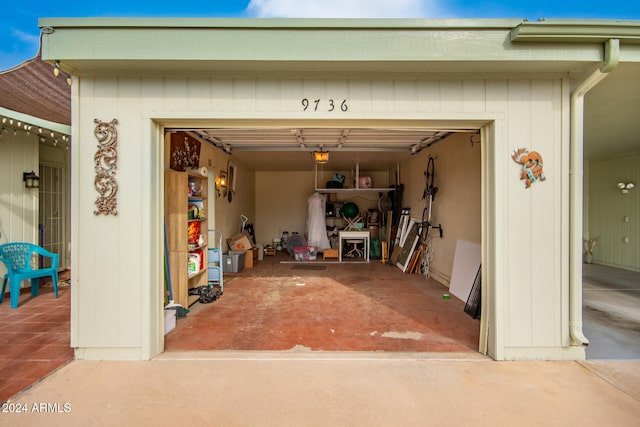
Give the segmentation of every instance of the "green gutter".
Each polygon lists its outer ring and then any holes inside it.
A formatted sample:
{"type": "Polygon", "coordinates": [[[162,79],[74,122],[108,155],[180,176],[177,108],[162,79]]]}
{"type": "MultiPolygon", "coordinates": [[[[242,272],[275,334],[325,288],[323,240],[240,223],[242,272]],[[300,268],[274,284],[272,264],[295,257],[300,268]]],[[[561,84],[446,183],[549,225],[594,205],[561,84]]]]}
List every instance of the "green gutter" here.
{"type": "Polygon", "coordinates": [[[546,20],[535,22],[522,22],[511,30],[511,42],[558,42],[589,43],[603,43],[611,39],[619,39],[621,43],[640,44],[640,21],[636,20],[546,20]]]}

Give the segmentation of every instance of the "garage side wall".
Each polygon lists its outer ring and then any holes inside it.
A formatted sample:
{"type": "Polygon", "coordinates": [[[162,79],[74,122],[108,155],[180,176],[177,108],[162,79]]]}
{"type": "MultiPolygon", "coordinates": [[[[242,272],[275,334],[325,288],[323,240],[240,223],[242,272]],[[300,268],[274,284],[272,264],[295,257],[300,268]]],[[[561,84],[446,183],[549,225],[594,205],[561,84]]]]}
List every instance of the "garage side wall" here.
{"type": "Polygon", "coordinates": [[[429,158],[433,158],[435,175],[434,186],[438,188],[431,206],[432,222],[434,226],[442,225],[443,233],[441,239],[437,228],[430,233],[433,253],[429,269],[430,277],[449,287],[454,266],[456,246],[459,240],[481,245],[481,179],[480,138],[479,134],[463,133],[452,134],[445,140],[413,157],[401,168],[408,178],[405,182],[405,207],[410,207],[411,216],[421,222],[423,212],[428,212],[429,200],[423,196],[425,189],[425,172],[429,158]]]}
{"type": "Polygon", "coordinates": [[[146,214],[162,207],[158,181],[163,164],[156,134],[148,131],[148,119],[177,125],[197,118],[199,125],[232,123],[249,127],[264,123],[303,126],[317,125],[338,126],[342,123],[385,126],[481,125],[495,124],[495,140],[482,143],[492,144],[493,160],[489,173],[496,185],[484,190],[496,193],[494,206],[483,207],[487,216],[505,218],[499,222],[489,221],[496,248],[495,253],[484,254],[496,282],[487,284],[500,298],[489,330],[489,353],[496,358],[563,358],[564,324],[562,290],[568,284],[562,270],[568,261],[564,223],[569,214],[563,207],[568,165],[565,135],[567,95],[560,78],[536,79],[390,79],[220,78],[204,77],[79,77],[74,108],[74,193],[73,216],[78,221],[73,238],[75,298],[72,302],[78,315],[74,320],[73,341],[81,358],[147,359],[163,351],[161,339],[154,343],[164,326],[156,320],[162,307],[142,309],[155,288],[160,296],[162,271],[162,246],[146,239],[162,230],[159,216],[146,214]],[[93,214],[96,193],[93,187],[95,142],[93,119],[119,119],[118,216],[97,216],[93,214]],[[518,146],[537,151],[543,156],[546,179],[526,188],[520,177],[520,167],[510,156],[518,146]],[[303,99],[320,100],[318,110],[303,109],[303,99]],[[329,109],[331,99],[339,106],[346,100],[347,109],[329,109]]]}

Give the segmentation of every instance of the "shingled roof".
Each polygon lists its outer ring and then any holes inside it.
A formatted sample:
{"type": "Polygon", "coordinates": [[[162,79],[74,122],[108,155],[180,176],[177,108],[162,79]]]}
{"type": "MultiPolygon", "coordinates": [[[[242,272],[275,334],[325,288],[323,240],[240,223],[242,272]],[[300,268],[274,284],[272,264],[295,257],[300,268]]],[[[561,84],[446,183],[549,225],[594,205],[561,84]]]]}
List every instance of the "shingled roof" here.
{"type": "Polygon", "coordinates": [[[6,71],[0,72],[0,107],[49,121],[65,125],[71,125],[71,89],[66,80],[66,76],[62,72],[57,78],[54,74],[52,65],[41,60],[40,55],[23,63],[16,67],[6,71]]]}

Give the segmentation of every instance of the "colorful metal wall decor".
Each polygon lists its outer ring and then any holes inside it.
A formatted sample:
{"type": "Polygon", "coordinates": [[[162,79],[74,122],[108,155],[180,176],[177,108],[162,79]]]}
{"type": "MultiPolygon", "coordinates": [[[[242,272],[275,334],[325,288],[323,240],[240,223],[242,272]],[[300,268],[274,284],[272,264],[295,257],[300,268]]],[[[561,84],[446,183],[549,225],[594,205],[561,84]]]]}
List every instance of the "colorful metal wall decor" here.
{"type": "Polygon", "coordinates": [[[96,176],[94,182],[94,186],[99,195],[95,202],[97,208],[94,212],[94,215],[117,215],[117,198],[118,184],[115,178],[117,167],[118,156],[117,149],[117,130],[115,126],[119,121],[115,118],[110,122],[103,122],[98,119],[93,119],[97,125],[95,128],[94,133],[98,141],[98,148],[94,157],[95,161],[95,168],[96,176]]]}
{"type": "Polygon", "coordinates": [[[200,158],[201,142],[182,132],[171,133],[170,152],[170,168],[179,171],[184,171],[190,168],[199,167],[200,158]]]}
{"type": "Polygon", "coordinates": [[[514,161],[522,165],[522,167],[520,179],[525,181],[525,188],[530,188],[531,184],[539,180],[543,182],[546,178],[543,172],[543,161],[541,155],[535,151],[529,151],[525,148],[519,148],[513,151],[511,156],[514,161]]]}

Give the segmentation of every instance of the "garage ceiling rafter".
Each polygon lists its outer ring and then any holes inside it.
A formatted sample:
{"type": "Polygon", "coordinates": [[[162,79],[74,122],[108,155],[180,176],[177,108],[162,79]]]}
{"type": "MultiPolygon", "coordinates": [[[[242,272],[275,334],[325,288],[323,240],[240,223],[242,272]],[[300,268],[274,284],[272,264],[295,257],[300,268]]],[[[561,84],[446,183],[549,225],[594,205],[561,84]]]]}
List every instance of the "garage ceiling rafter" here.
{"type": "Polygon", "coordinates": [[[310,153],[317,151],[329,151],[331,155],[331,167],[342,168],[359,161],[365,169],[391,168],[413,155],[444,140],[455,132],[477,132],[477,129],[366,128],[281,127],[277,128],[256,127],[245,128],[175,128],[170,131],[183,131],[201,142],[210,144],[233,156],[255,170],[308,170],[313,164],[310,153]]]}

